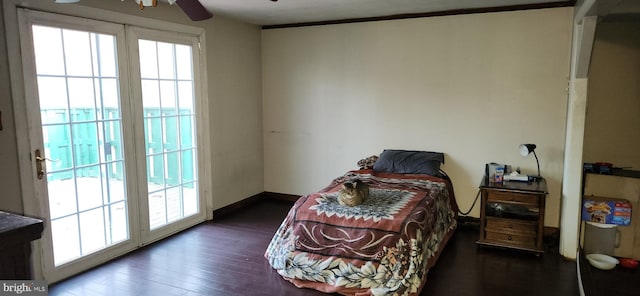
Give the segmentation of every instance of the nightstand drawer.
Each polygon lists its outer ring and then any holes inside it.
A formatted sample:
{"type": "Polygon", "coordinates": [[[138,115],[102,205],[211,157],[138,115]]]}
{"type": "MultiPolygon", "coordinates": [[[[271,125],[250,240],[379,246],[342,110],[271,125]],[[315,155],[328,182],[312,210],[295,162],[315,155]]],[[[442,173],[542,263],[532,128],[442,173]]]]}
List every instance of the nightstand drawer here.
{"type": "Polygon", "coordinates": [[[536,235],[521,235],[513,234],[498,232],[494,232],[488,229],[487,228],[486,235],[486,240],[504,244],[515,245],[533,248],[536,246],[536,235]]]}
{"type": "Polygon", "coordinates": [[[488,201],[501,202],[506,202],[519,203],[531,205],[537,205],[539,202],[539,195],[524,194],[512,192],[496,191],[492,191],[488,193],[488,201]]]}
{"type": "Polygon", "coordinates": [[[526,235],[535,236],[537,232],[538,223],[535,221],[528,221],[512,219],[505,219],[490,217],[486,217],[486,228],[491,231],[522,235],[526,235]]]}

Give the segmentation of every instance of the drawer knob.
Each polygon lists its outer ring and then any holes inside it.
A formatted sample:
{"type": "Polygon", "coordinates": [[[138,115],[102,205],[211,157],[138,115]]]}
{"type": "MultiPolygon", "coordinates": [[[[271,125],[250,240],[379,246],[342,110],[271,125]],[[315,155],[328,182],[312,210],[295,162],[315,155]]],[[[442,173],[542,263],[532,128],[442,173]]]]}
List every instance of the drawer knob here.
{"type": "Polygon", "coordinates": [[[508,240],[512,240],[512,236],[510,234],[508,237],[508,240]]]}
{"type": "Polygon", "coordinates": [[[513,228],[513,226],[514,225],[510,224],[509,223],[508,228],[513,228]]]}

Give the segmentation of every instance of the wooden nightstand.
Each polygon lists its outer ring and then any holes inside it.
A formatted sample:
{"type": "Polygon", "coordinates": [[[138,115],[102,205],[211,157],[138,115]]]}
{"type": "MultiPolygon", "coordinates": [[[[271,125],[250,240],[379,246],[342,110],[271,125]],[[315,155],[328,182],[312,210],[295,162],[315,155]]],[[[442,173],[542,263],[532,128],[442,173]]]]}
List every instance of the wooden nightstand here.
{"type": "Polygon", "coordinates": [[[538,181],[528,182],[506,181],[502,183],[490,183],[485,175],[480,186],[481,194],[480,237],[476,244],[511,248],[540,253],[544,253],[543,242],[545,199],[548,193],[546,182],[542,177],[538,181]]]}

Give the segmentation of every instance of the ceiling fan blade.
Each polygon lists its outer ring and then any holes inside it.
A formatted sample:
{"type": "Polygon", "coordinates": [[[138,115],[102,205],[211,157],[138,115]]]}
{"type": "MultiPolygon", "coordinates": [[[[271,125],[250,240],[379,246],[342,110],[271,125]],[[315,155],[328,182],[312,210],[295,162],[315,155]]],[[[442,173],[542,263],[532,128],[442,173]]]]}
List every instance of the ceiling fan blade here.
{"type": "Polygon", "coordinates": [[[188,16],[194,21],[198,21],[208,19],[214,16],[208,11],[204,7],[198,0],[177,0],[176,2],[178,5],[185,13],[188,16]]]}

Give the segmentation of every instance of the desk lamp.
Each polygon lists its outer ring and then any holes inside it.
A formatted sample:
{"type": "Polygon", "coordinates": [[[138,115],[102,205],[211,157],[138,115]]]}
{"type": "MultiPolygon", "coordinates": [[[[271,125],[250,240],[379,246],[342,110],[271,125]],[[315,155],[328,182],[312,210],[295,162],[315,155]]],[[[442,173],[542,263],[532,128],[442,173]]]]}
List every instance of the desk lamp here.
{"type": "Polygon", "coordinates": [[[541,178],[540,171],[539,161],[535,151],[537,145],[533,144],[521,144],[519,147],[520,152],[521,156],[525,157],[529,155],[531,153],[533,153],[535,157],[537,165],[538,175],[536,176],[529,176],[529,178],[535,181],[541,178]]]}

